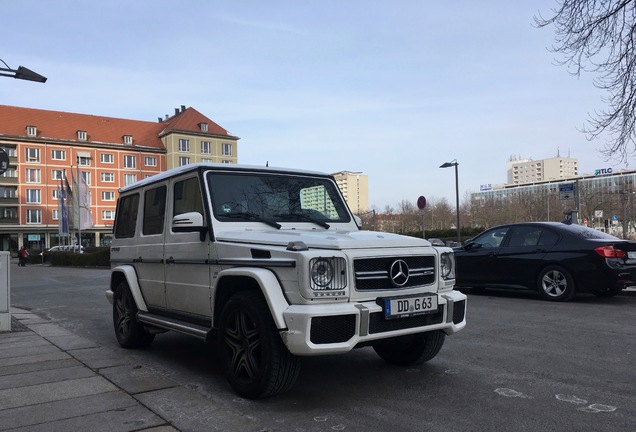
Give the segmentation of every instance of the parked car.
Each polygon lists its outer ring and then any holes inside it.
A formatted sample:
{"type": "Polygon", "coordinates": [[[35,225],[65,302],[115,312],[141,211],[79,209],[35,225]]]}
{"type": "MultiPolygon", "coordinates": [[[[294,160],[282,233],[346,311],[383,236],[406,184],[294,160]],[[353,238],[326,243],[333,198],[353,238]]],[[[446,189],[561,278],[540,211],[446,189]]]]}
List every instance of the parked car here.
{"type": "Polygon", "coordinates": [[[535,222],[504,225],[487,230],[455,249],[457,268],[457,287],[480,287],[524,289],[537,290],[546,300],[569,301],[576,293],[590,293],[604,297],[614,296],[627,286],[636,285],[636,242],[624,240],[597,230],[580,225],[555,222],[535,222]]]}
{"type": "Polygon", "coordinates": [[[85,249],[83,246],[73,245],[75,246],[67,245],[59,245],[43,250],[39,255],[44,256],[44,261],[48,260],[50,254],[61,252],[75,252],[84,253],[85,249]]]}
{"type": "Polygon", "coordinates": [[[466,295],[454,289],[454,253],[450,247],[431,247],[429,242],[412,237],[360,230],[332,175],[300,170],[203,163],[177,167],[120,189],[110,253],[112,272],[106,295],[111,304],[115,335],[122,348],[137,348],[149,345],[157,334],[170,330],[217,343],[217,360],[235,391],[245,398],[267,397],[290,388],[298,376],[301,356],[343,354],[361,346],[371,346],[382,359],[391,364],[407,366],[432,360],[442,348],[445,338],[465,328],[466,295]]]}

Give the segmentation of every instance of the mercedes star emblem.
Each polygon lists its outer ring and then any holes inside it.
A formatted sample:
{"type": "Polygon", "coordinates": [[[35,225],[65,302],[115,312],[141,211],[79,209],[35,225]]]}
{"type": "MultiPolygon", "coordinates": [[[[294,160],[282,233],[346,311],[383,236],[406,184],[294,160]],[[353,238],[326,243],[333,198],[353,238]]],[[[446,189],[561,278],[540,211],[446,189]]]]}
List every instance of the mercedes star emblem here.
{"type": "Polygon", "coordinates": [[[405,285],[408,281],[409,277],[409,269],[408,265],[404,260],[398,259],[393,262],[390,269],[390,276],[392,284],[396,287],[401,287],[405,285]]]}

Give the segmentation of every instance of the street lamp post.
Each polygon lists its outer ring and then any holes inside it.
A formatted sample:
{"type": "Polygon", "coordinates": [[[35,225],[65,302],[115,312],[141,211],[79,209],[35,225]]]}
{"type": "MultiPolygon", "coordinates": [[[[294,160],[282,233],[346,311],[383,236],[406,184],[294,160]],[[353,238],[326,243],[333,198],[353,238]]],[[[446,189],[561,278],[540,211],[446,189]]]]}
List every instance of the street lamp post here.
{"type": "Polygon", "coordinates": [[[1,62],[7,67],[5,68],[0,67],[0,76],[11,77],[17,79],[46,83],[47,78],[29,69],[19,65],[18,70],[10,68],[4,60],[0,59],[0,63],[1,62]]]}
{"type": "Polygon", "coordinates": [[[459,245],[461,245],[460,222],[459,194],[458,181],[458,163],[456,159],[450,162],[446,162],[441,165],[440,168],[444,168],[455,167],[455,178],[456,212],[456,219],[457,241],[459,245]]]}

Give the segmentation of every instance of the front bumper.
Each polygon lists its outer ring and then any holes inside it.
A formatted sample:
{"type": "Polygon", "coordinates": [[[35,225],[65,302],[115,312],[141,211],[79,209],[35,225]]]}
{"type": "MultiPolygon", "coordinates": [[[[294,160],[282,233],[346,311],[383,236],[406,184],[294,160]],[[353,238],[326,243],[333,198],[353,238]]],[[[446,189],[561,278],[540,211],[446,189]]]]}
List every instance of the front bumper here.
{"type": "Polygon", "coordinates": [[[434,313],[405,318],[386,320],[382,308],[374,302],[366,302],[320,305],[292,305],[282,312],[288,329],[280,332],[289,351],[296,355],[318,355],[348,352],[358,345],[393,337],[442,329],[448,335],[453,334],[465,327],[465,321],[467,296],[457,290],[438,295],[438,311],[434,313]]]}

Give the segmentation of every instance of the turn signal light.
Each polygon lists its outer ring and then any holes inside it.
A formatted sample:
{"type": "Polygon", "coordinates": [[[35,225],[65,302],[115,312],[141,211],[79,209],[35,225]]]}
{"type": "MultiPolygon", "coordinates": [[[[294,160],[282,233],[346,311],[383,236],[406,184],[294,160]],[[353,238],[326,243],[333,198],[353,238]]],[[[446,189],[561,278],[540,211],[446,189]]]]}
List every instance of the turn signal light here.
{"type": "Polygon", "coordinates": [[[611,245],[605,246],[598,247],[594,249],[596,253],[605,258],[626,258],[626,252],[622,250],[618,249],[611,245]]]}

